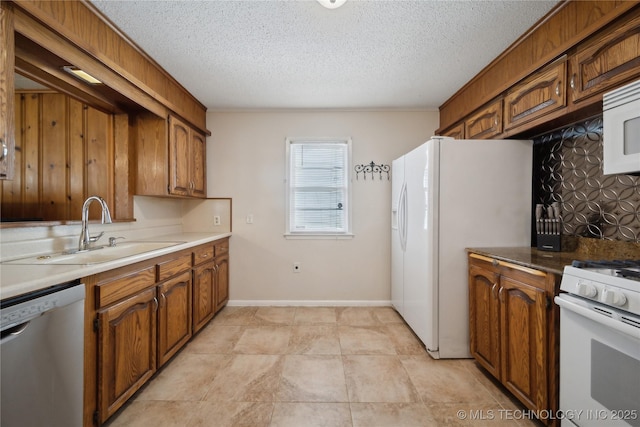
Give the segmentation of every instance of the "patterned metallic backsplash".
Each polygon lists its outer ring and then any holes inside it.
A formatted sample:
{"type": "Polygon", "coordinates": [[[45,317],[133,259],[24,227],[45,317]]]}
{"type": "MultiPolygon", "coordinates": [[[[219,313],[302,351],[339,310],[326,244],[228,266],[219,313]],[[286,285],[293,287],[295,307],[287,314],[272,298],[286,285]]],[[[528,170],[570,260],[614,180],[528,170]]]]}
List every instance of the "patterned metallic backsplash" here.
{"type": "Polygon", "coordinates": [[[640,176],[626,175],[602,175],[602,118],[598,117],[541,136],[534,139],[534,203],[550,204],[555,201],[560,203],[563,226],[563,234],[568,235],[634,242],[640,242],[640,176]]]}

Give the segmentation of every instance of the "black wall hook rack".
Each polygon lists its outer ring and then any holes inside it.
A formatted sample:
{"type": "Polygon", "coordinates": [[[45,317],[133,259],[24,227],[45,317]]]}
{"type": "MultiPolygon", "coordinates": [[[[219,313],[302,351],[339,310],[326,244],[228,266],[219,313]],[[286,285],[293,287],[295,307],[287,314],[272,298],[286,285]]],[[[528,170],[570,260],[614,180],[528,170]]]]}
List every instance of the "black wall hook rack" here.
{"type": "Polygon", "coordinates": [[[356,172],[356,179],[358,179],[360,173],[364,173],[363,174],[365,181],[367,174],[371,174],[371,178],[374,179],[374,175],[377,174],[379,175],[379,179],[382,180],[383,174],[387,173],[386,174],[387,180],[390,180],[390,165],[380,164],[376,164],[372,161],[368,164],[364,164],[356,165],[354,168],[356,172]]]}

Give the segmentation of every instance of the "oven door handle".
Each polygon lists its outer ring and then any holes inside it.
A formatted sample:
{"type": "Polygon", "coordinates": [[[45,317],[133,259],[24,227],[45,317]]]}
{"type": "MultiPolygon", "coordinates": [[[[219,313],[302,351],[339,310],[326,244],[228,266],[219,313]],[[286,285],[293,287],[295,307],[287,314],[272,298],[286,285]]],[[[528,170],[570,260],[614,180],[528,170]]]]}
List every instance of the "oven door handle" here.
{"type": "Polygon", "coordinates": [[[638,340],[640,340],[640,328],[627,324],[619,320],[611,318],[603,314],[600,314],[568,299],[571,297],[566,297],[556,296],[554,299],[555,303],[561,307],[567,309],[587,318],[638,340]]]}

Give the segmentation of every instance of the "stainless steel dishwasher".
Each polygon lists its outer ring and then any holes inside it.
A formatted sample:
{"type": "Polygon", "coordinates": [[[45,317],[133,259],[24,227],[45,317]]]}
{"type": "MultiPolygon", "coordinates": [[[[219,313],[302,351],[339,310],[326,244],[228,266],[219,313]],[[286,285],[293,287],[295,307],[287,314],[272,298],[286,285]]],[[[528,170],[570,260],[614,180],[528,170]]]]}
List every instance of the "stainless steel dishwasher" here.
{"type": "Polygon", "coordinates": [[[85,286],[78,281],[74,281],[16,297],[0,301],[0,360],[1,380],[0,421],[2,427],[66,427],[83,426],[83,363],[85,286]]]}

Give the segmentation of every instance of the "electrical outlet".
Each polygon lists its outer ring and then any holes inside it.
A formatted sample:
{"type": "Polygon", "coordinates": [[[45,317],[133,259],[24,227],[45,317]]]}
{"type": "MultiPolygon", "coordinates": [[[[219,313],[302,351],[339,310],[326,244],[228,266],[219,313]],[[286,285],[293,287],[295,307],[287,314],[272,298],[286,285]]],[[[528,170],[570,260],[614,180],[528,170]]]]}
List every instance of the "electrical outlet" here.
{"type": "Polygon", "coordinates": [[[293,272],[295,273],[299,273],[301,270],[301,263],[299,262],[294,262],[293,265],[293,272]]]}
{"type": "Polygon", "coordinates": [[[214,225],[216,225],[216,226],[221,224],[221,217],[217,215],[215,216],[214,217],[214,225]]]}

